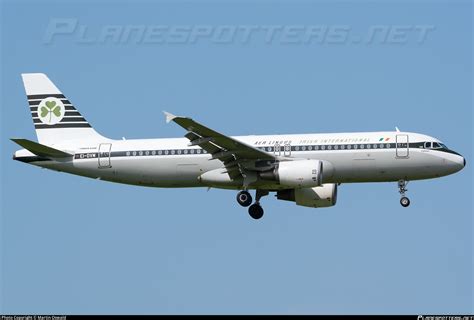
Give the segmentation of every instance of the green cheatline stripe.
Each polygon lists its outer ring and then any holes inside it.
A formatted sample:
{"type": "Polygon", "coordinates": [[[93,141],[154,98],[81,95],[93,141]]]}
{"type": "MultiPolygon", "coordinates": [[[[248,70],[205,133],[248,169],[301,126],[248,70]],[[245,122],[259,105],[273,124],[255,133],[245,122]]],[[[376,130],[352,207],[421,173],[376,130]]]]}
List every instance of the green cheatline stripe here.
{"type": "Polygon", "coordinates": [[[379,141],[383,141],[384,139],[385,138],[380,138],[379,141]]]}

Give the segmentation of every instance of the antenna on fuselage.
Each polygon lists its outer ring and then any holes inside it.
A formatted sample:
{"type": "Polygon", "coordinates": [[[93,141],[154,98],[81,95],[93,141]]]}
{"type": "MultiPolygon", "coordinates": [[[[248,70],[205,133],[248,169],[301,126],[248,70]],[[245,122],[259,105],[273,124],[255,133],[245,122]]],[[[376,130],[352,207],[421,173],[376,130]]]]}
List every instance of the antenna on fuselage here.
{"type": "Polygon", "coordinates": [[[396,126],[396,128],[395,126],[396,132],[400,132],[399,128],[396,126]]]}

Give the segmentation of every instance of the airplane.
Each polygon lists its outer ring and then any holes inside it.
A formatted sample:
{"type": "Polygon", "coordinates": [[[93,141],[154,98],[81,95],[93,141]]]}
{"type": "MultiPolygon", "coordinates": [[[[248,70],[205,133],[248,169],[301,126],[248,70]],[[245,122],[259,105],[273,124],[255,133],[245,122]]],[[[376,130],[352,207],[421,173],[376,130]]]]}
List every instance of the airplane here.
{"type": "Polygon", "coordinates": [[[300,206],[315,208],[333,207],[336,203],[338,187],[342,183],[398,182],[401,206],[407,207],[411,204],[406,194],[408,181],[442,177],[458,172],[466,166],[465,158],[449,148],[438,139],[423,134],[399,131],[347,133],[299,134],[234,136],[225,135],[187,117],[178,116],[165,112],[166,122],[174,122],[186,131],[183,138],[116,140],[107,138],[97,133],[65,95],[42,73],[25,73],[22,77],[38,142],[25,139],[10,139],[25,149],[14,152],[13,159],[40,167],[81,176],[113,182],[140,186],[170,188],[200,187],[228,189],[238,191],[236,198],[240,205],[248,208],[249,215],[256,220],[262,218],[264,211],[260,203],[262,197],[274,192],[278,200],[290,201],[300,206]],[[255,190],[255,203],[250,194],[249,190],[255,190]]]}

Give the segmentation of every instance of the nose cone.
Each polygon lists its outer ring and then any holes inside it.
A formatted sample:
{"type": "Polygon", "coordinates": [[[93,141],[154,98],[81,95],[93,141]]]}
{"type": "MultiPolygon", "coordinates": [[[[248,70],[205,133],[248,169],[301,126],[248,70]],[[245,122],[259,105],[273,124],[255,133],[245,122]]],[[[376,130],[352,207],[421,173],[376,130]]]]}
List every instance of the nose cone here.
{"type": "Polygon", "coordinates": [[[455,157],[457,158],[451,160],[454,172],[457,172],[461,170],[465,167],[466,163],[466,159],[463,156],[459,155],[455,157]]]}
{"type": "Polygon", "coordinates": [[[465,167],[466,163],[466,159],[460,154],[452,150],[450,150],[446,152],[443,152],[442,159],[443,157],[444,166],[443,164],[444,169],[445,175],[453,174],[458,172],[460,171],[465,167]]]}

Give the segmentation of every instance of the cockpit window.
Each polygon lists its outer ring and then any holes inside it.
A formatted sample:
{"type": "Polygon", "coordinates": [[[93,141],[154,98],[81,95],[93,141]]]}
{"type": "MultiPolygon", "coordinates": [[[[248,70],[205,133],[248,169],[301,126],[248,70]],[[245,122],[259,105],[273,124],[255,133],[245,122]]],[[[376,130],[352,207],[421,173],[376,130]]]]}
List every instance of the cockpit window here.
{"type": "Polygon", "coordinates": [[[436,142],[425,142],[424,144],[424,148],[427,149],[447,149],[448,151],[448,147],[442,143],[436,142]]]}

